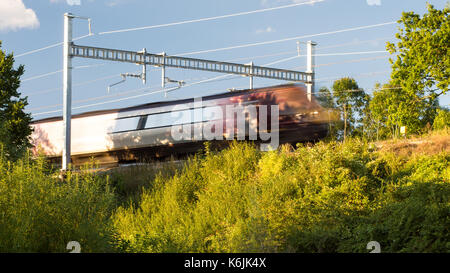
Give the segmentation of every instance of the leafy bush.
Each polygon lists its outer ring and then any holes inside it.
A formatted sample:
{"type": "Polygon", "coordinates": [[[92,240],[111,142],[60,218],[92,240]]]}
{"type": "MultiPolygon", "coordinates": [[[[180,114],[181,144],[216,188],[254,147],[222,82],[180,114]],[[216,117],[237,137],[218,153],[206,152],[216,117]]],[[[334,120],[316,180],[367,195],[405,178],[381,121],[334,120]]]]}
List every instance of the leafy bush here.
{"type": "Polygon", "coordinates": [[[433,129],[438,130],[448,128],[450,128],[450,111],[447,109],[438,109],[437,111],[437,115],[434,120],[433,125],[433,129]]]}
{"type": "Polygon", "coordinates": [[[147,164],[140,164],[117,168],[111,170],[97,175],[101,175],[101,179],[108,179],[110,184],[118,198],[118,204],[133,202],[134,203],[138,202],[142,193],[143,189],[150,188],[154,186],[153,184],[157,175],[167,178],[171,177],[175,174],[176,170],[180,168],[178,162],[167,162],[163,163],[159,162],[152,162],[147,164]]]}
{"type": "Polygon", "coordinates": [[[211,151],[191,157],[181,169],[174,165],[158,166],[140,166],[102,174],[85,171],[68,173],[64,182],[57,178],[58,173],[50,169],[42,159],[32,160],[26,157],[13,163],[0,158],[0,252],[65,252],[68,241],[79,241],[83,252],[121,251],[126,252],[367,252],[366,243],[374,240],[380,242],[382,252],[449,252],[450,168],[450,156],[447,150],[438,150],[434,154],[404,155],[380,149],[354,138],[344,143],[334,142],[311,145],[281,146],[277,151],[261,152],[251,144],[234,142],[231,147],[220,152],[211,151]]]}
{"type": "Polygon", "coordinates": [[[50,171],[42,159],[34,161],[26,157],[14,163],[7,161],[0,157],[0,252],[67,252],[66,246],[69,241],[79,241],[82,252],[102,252],[111,250],[109,243],[110,226],[108,222],[115,200],[114,194],[106,181],[86,172],[80,174],[76,173],[68,173],[67,179],[63,181],[57,178],[57,173],[50,171]]]}
{"type": "Polygon", "coordinates": [[[128,252],[367,252],[366,246],[369,241],[379,241],[384,252],[449,252],[448,242],[450,177],[449,155],[445,153],[433,156],[425,156],[414,158],[399,158],[390,153],[377,153],[364,142],[353,140],[344,144],[333,142],[328,144],[320,143],[313,146],[301,145],[294,151],[285,145],[277,151],[262,153],[250,145],[234,143],[230,148],[221,152],[191,159],[180,172],[171,178],[157,177],[154,183],[155,187],[144,192],[138,206],[119,207],[112,219],[115,230],[115,244],[120,250],[128,252]]]}

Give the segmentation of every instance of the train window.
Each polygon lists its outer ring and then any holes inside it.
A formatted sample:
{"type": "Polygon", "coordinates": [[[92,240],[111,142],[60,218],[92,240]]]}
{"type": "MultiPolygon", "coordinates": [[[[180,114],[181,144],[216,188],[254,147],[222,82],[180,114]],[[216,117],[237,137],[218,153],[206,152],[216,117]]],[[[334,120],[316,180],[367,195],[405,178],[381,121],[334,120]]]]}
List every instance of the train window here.
{"type": "Polygon", "coordinates": [[[219,106],[216,106],[212,107],[207,107],[203,109],[203,121],[209,121],[214,120],[223,119],[223,112],[221,107],[219,106]]]}
{"type": "Polygon", "coordinates": [[[138,116],[127,118],[117,119],[112,132],[117,133],[138,130],[155,128],[176,125],[194,123],[222,119],[223,117],[223,112],[221,106],[212,106],[214,107],[199,108],[168,112],[156,114],[152,114],[145,116],[138,116]]]}
{"type": "Polygon", "coordinates": [[[139,122],[140,117],[130,117],[132,118],[128,118],[118,119],[116,120],[115,125],[113,131],[115,133],[119,132],[123,132],[127,131],[136,130],[139,122]]]}
{"type": "Polygon", "coordinates": [[[190,123],[192,118],[191,117],[191,110],[186,110],[182,111],[177,111],[166,113],[149,115],[145,126],[146,129],[152,128],[169,126],[174,125],[188,123],[190,123]]]}
{"type": "Polygon", "coordinates": [[[193,123],[211,120],[222,119],[222,111],[221,107],[217,106],[215,107],[210,107],[199,109],[193,109],[178,111],[173,111],[173,112],[150,115],[147,117],[147,121],[145,127],[146,129],[176,125],[193,123]],[[198,114],[193,112],[200,111],[198,114]]]}

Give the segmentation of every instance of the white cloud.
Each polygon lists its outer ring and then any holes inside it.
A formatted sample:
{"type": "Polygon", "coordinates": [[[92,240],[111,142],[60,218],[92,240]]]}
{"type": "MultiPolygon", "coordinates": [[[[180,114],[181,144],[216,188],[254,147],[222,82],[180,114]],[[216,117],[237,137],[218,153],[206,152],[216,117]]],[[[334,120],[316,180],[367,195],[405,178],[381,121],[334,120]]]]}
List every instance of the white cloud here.
{"type": "Polygon", "coordinates": [[[22,0],[0,0],[0,31],[7,31],[11,30],[15,31],[19,29],[26,28],[31,28],[31,29],[39,27],[39,21],[35,13],[32,9],[26,8],[22,0]]]}
{"type": "Polygon", "coordinates": [[[366,0],[368,5],[372,6],[375,5],[380,6],[381,4],[381,0],[366,0]]]}
{"type": "Polygon", "coordinates": [[[260,29],[256,30],[256,34],[266,33],[270,33],[275,32],[275,28],[274,30],[271,26],[269,26],[264,29],[260,29]]]}
{"type": "Polygon", "coordinates": [[[81,5],[81,0],[50,0],[51,3],[54,3],[65,2],[69,5],[71,6],[76,5],[81,5]]]}

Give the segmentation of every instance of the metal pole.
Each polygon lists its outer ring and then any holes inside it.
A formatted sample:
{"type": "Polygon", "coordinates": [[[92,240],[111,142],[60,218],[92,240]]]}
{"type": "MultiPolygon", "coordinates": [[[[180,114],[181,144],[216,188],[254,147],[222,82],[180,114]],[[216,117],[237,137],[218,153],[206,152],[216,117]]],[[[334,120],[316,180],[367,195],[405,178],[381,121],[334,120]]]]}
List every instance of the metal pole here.
{"type": "Polygon", "coordinates": [[[143,57],[142,72],[142,81],[145,86],[146,83],[146,69],[145,58],[147,52],[145,47],[144,49],[143,47],[143,57]]]}
{"type": "Polygon", "coordinates": [[[165,86],[165,55],[166,55],[164,51],[162,54],[162,71],[161,86],[163,89],[165,86]]]}
{"type": "Polygon", "coordinates": [[[309,83],[306,83],[308,100],[311,101],[313,92],[314,92],[314,70],[315,62],[314,64],[315,46],[318,44],[309,40],[307,43],[307,68],[306,73],[311,73],[308,77],[308,79],[309,83]]]}
{"type": "Polygon", "coordinates": [[[63,56],[63,136],[64,142],[62,156],[62,171],[66,171],[71,161],[70,154],[71,156],[71,113],[72,91],[72,68],[70,52],[70,48],[72,41],[72,23],[73,15],[69,13],[64,13],[64,33],[63,56]]]}
{"type": "Polygon", "coordinates": [[[250,64],[250,89],[253,89],[253,75],[252,77],[253,71],[253,67],[254,63],[252,61],[250,64]]]}

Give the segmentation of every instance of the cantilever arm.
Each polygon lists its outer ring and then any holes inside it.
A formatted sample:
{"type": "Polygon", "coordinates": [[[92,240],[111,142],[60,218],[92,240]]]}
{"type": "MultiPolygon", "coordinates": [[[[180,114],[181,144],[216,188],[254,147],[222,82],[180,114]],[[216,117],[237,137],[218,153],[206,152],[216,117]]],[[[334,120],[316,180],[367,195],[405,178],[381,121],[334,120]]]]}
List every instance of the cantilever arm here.
{"type": "Polygon", "coordinates": [[[122,80],[113,84],[109,85],[107,89],[108,93],[110,93],[110,89],[111,87],[119,84],[125,81],[126,80],[126,76],[122,74],[122,76],[121,74],[122,80]]]}

